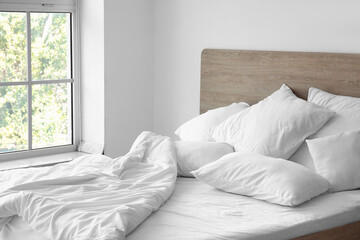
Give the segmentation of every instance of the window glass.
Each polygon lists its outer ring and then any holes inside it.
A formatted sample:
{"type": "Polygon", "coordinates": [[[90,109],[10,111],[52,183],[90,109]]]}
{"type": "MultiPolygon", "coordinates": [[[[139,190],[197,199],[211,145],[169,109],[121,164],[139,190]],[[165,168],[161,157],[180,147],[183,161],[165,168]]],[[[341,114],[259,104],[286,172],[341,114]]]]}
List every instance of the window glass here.
{"type": "Polygon", "coordinates": [[[71,44],[70,37],[71,33],[70,26],[70,13],[30,13],[31,21],[31,38],[32,80],[48,80],[67,79],[71,78],[71,44]]]}
{"type": "Polygon", "coordinates": [[[73,93],[74,81],[72,77],[72,37],[71,33],[72,23],[72,13],[31,12],[0,12],[0,153],[29,150],[73,144],[73,93]]]}
{"type": "Polygon", "coordinates": [[[32,130],[33,140],[33,148],[40,148],[70,144],[71,144],[71,103],[71,85],[67,83],[63,83],[59,84],[45,84],[33,85],[32,120],[33,126],[32,130]]]}
{"type": "Polygon", "coordinates": [[[10,12],[0,12],[0,82],[26,81],[27,77],[27,65],[26,34],[26,13],[10,12]]]}
{"type": "Polygon", "coordinates": [[[27,86],[2,86],[0,89],[0,152],[6,152],[20,150],[26,150],[28,146],[28,136],[27,105],[27,86]]]}

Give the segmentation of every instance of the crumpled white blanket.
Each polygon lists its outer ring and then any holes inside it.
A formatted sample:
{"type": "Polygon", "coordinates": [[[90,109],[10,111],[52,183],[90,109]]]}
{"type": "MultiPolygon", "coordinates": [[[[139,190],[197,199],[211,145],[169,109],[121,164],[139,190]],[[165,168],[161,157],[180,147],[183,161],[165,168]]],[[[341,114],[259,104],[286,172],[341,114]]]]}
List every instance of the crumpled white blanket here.
{"type": "Polygon", "coordinates": [[[81,157],[69,163],[61,164],[50,167],[24,169],[0,172],[0,231],[16,214],[33,229],[49,239],[60,240],[106,240],[123,239],[153,212],[157,210],[170,196],[174,188],[177,173],[175,151],[172,141],[167,137],[159,136],[149,132],[143,132],[135,141],[129,153],[122,157],[115,159],[100,155],[92,155],[81,157]]]}

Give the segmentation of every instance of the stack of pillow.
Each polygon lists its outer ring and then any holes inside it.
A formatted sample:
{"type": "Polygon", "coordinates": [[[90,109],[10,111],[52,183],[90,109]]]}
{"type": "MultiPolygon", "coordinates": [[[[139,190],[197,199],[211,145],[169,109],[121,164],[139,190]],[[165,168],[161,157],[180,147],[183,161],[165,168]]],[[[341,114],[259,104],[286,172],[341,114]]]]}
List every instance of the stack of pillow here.
{"type": "Polygon", "coordinates": [[[211,110],[187,122],[178,128],[176,133],[182,141],[176,142],[178,157],[178,163],[179,175],[189,177],[195,176],[199,180],[224,191],[248,196],[278,204],[290,206],[295,206],[307,201],[329,190],[338,191],[360,188],[360,99],[356,98],[334,95],[315,88],[309,88],[308,102],[295,96],[289,87],[284,84],[281,88],[268,97],[256,104],[251,106],[245,103],[235,103],[229,106],[211,110]]]}

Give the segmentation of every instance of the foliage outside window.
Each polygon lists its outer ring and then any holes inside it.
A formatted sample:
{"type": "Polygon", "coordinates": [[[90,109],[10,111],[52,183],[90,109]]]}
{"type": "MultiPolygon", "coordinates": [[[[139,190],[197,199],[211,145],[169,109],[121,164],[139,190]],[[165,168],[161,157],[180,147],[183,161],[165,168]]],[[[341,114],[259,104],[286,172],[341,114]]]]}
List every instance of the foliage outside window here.
{"type": "Polygon", "coordinates": [[[0,153],[24,150],[38,149],[47,147],[60,146],[72,144],[73,139],[72,120],[72,98],[73,81],[72,77],[71,20],[71,13],[0,12],[0,153]]]}

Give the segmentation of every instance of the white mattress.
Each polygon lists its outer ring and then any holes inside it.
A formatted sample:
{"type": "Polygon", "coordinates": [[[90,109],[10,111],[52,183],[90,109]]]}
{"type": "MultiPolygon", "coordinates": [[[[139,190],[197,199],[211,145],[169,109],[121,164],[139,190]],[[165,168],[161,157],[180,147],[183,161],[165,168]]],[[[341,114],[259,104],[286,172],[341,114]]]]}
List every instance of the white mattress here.
{"type": "MultiPolygon", "coordinates": [[[[319,197],[296,208],[280,206],[242,196],[222,192],[204,184],[193,178],[178,178],[175,192],[160,210],[152,215],[125,239],[130,240],[167,240],[171,239],[186,240],[201,240],[253,239],[289,239],[319,231],[347,224],[353,222],[360,221],[360,190],[328,194],[319,197]]],[[[0,234],[0,240],[36,240],[44,240],[41,236],[37,234],[17,217],[0,234]]]]}

